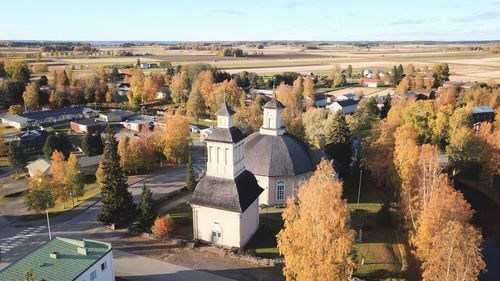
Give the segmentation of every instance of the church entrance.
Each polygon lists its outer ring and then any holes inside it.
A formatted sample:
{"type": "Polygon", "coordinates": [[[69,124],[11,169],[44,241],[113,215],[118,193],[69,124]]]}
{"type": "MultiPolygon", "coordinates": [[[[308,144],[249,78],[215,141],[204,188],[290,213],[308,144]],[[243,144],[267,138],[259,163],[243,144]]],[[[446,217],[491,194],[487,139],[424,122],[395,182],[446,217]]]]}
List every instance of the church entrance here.
{"type": "Polygon", "coordinates": [[[217,223],[216,222],[213,226],[212,231],[212,242],[215,244],[222,244],[222,230],[219,224],[217,223]]]}

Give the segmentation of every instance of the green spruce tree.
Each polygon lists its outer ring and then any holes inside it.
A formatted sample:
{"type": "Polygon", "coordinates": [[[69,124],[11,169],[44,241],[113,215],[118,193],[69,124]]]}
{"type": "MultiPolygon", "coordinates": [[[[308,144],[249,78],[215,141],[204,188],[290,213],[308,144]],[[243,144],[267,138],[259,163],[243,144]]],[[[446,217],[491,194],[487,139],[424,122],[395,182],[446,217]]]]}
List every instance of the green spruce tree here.
{"type": "Polygon", "coordinates": [[[385,99],[384,98],[383,106],[380,111],[380,118],[383,119],[387,117],[388,113],[391,108],[392,104],[392,99],[390,95],[388,93],[385,99]]]}
{"type": "Polygon", "coordinates": [[[106,131],[104,154],[102,162],[103,178],[101,193],[102,199],[102,207],[98,215],[97,220],[106,225],[114,224],[120,226],[129,224],[135,213],[135,207],[132,196],[128,189],[127,179],[120,165],[120,157],[117,151],[118,143],[115,137],[114,132],[111,127],[107,126],[106,131]]]}
{"type": "Polygon", "coordinates": [[[11,142],[8,147],[8,151],[7,155],[9,164],[11,168],[13,168],[16,172],[17,175],[18,171],[18,170],[22,168],[26,162],[26,156],[23,149],[17,144],[14,144],[11,142]]]}
{"type": "Polygon", "coordinates": [[[188,161],[186,177],[186,188],[189,190],[194,190],[195,186],[195,180],[193,170],[193,164],[191,155],[191,151],[189,149],[188,157],[188,161]]]}
{"type": "Polygon", "coordinates": [[[145,183],[142,190],[140,206],[140,217],[139,222],[141,229],[149,232],[157,216],[157,208],[155,203],[152,197],[152,193],[149,187],[145,183]]]}
{"type": "Polygon", "coordinates": [[[352,138],[350,130],[345,118],[344,114],[339,111],[333,115],[335,116],[329,118],[332,126],[329,126],[330,130],[329,128],[327,143],[328,143],[325,148],[327,153],[333,158],[338,161],[344,166],[346,167],[350,164],[351,150],[351,140],[352,138]]]}

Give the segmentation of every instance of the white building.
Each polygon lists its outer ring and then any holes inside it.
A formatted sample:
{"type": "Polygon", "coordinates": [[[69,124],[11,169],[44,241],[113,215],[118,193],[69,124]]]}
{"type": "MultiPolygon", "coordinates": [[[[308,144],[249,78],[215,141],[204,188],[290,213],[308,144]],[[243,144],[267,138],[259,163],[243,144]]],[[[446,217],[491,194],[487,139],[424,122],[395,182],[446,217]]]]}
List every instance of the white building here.
{"type": "Polygon", "coordinates": [[[115,279],[112,249],[111,244],[87,239],[79,240],[56,237],[42,245],[38,248],[0,271],[0,280],[24,280],[24,274],[27,270],[32,269],[36,280],[79,281],[114,281],[115,279]]]}
{"type": "Polygon", "coordinates": [[[245,155],[245,164],[248,170],[254,174],[257,179],[259,184],[264,190],[259,199],[259,203],[268,205],[285,204],[288,197],[295,196],[299,186],[311,175],[322,158],[327,158],[323,152],[318,150],[311,150],[302,140],[291,134],[287,133],[282,123],[282,111],[284,107],[279,101],[272,99],[263,106],[263,124],[260,131],[249,136],[245,141],[244,153],[245,155]]]}
{"type": "Polygon", "coordinates": [[[347,100],[337,100],[331,104],[326,107],[334,112],[341,111],[345,114],[353,114],[355,111],[359,103],[357,100],[349,99],[345,99],[347,100]]]}
{"type": "Polygon", "coordinates": [[[196,187],[192,198],[190,202],[193,210],[193,238],[228,247],[243,247],[257,230],[259,225],[259,196],[263,190],[258,184],[254,175],[245,169],[244,155],[244,135],[233,123],[234,111],[228,107],[225,100],[222,107],[217,113],[217,126],[206,139],[208,156],[207,163],[207,174],[199,182],[196,187]]]}
{"type": "Polygon", "coordinates": [[[2,122],[3,123],[7,125],[18,129],[22,129],[27,127],[29,119],[21,116],[8,114],[5,114],[1,116],[0,119],[2,122]]]}

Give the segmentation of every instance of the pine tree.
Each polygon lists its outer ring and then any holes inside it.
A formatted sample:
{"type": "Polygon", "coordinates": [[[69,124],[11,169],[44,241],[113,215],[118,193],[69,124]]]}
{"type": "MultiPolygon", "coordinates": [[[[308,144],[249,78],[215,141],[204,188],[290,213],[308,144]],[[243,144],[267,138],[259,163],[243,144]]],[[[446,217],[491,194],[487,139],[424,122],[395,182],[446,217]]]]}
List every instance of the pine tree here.
{"type": "Polygon", "coordinates": [[[19,147],[19,145],[14,144],[11,142],[8,147],[8,161],[11,168],[15,169],[16,173],[17,173],[19,169],[23,167],[26,161],[26,156],[23,149],[19,147]]]}
{"type": "Polygon", "coordinates": [[[380,111],[380,118],[383,119],[387,117],[388,113],[391,108],[392,103],[392,99],[390,95],[388,93],[383,103],[383,106],[381,110],[380,111]]]}
{"type": "Polygon", "coordinates": [[[102,165],[104,179],[102,183],[101,193],[102,199],[102,207],[96,219],[106,225],[114,224],[119,225],[127,224],[133,218],[135,211],[135,205],[131,194],[128,190],[127,179],[120,165],[120,158],[117,151],[118,143],[114,135],[112,128],[108,126],[106,132],[104,154],[102,165]]]}
{"type": "Polygon", "coordinates": [[[193,170],[193,164],[191,154],[191,153],[189,150],[188,157],[188,163],[186,177],[186,188],[189,190],[194,190],[195,186],[195,182],[193,170]]]}
{"type": "Polygon", "coordinates": [[[140,205],[140,218],[139,222],[142,229],[149,231],[151,228],[157,216],[157,208],[155,203],[152,197],[152,193],[149,187],[144,183],[142,191],[140,205]]]}
{"type": "Polygon", "coordinates": [[[343,114],[339,111],[330,117],[328,121],[332,126],[327,126],[328,130],[327,135],[327,142],[326,149],[327,153],[337,160],[341,162],[343,166],[348,166],[350,161],[351,151],[351,133],[348,125],[343,114]]]}

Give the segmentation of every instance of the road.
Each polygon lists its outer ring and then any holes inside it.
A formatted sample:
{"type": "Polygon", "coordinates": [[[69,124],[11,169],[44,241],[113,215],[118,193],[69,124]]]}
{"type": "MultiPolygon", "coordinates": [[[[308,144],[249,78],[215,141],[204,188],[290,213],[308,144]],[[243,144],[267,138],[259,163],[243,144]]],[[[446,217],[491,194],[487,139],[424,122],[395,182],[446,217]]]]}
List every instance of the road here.
{"type": "MultiPolygon", "coordinates": [[[[112,230],[104,228],[102,225],[96,222],[97,215],[102,205],[99,197],[94,197],[84,203],[76,210],[51,218],[51,228],[52,236],[58,236],[77,239],[92,239],[110,242],[119,238],[126,230],[112,230]]],[[[0,268],[28,253],[48,240],[48,232],[45,220],[36,221],[28,224],[20,224],[6,219],[3,214],[0,218],[0,268]]],[[[134,196],[134,200],[138,201],[140,196],[143,182],[150,186],[154,197],[158,198],[170,192],[184,188],[185,168],[181,167],[179,168],[170,168],[161,170],[144,177],[135,177],[135,183],[130,183],[129,189],[134,196]]],[[[206,162],[198,146],[195,146],[192,153],[194,170],[198,173],[206,169],[206,162]]],[[[132,267],[128,266],[123,267],[120,258],[115,262],[117,276],[121,276],[120,268],[127,268],[126,274],[131,274],[135,269],[140,270],[139,266],[132,267]]],[[[146,280],[144,279],[126,278],[132,280],[146,280]]],[[[128,259],[123,259],[124,262],[128,259]]]]}

